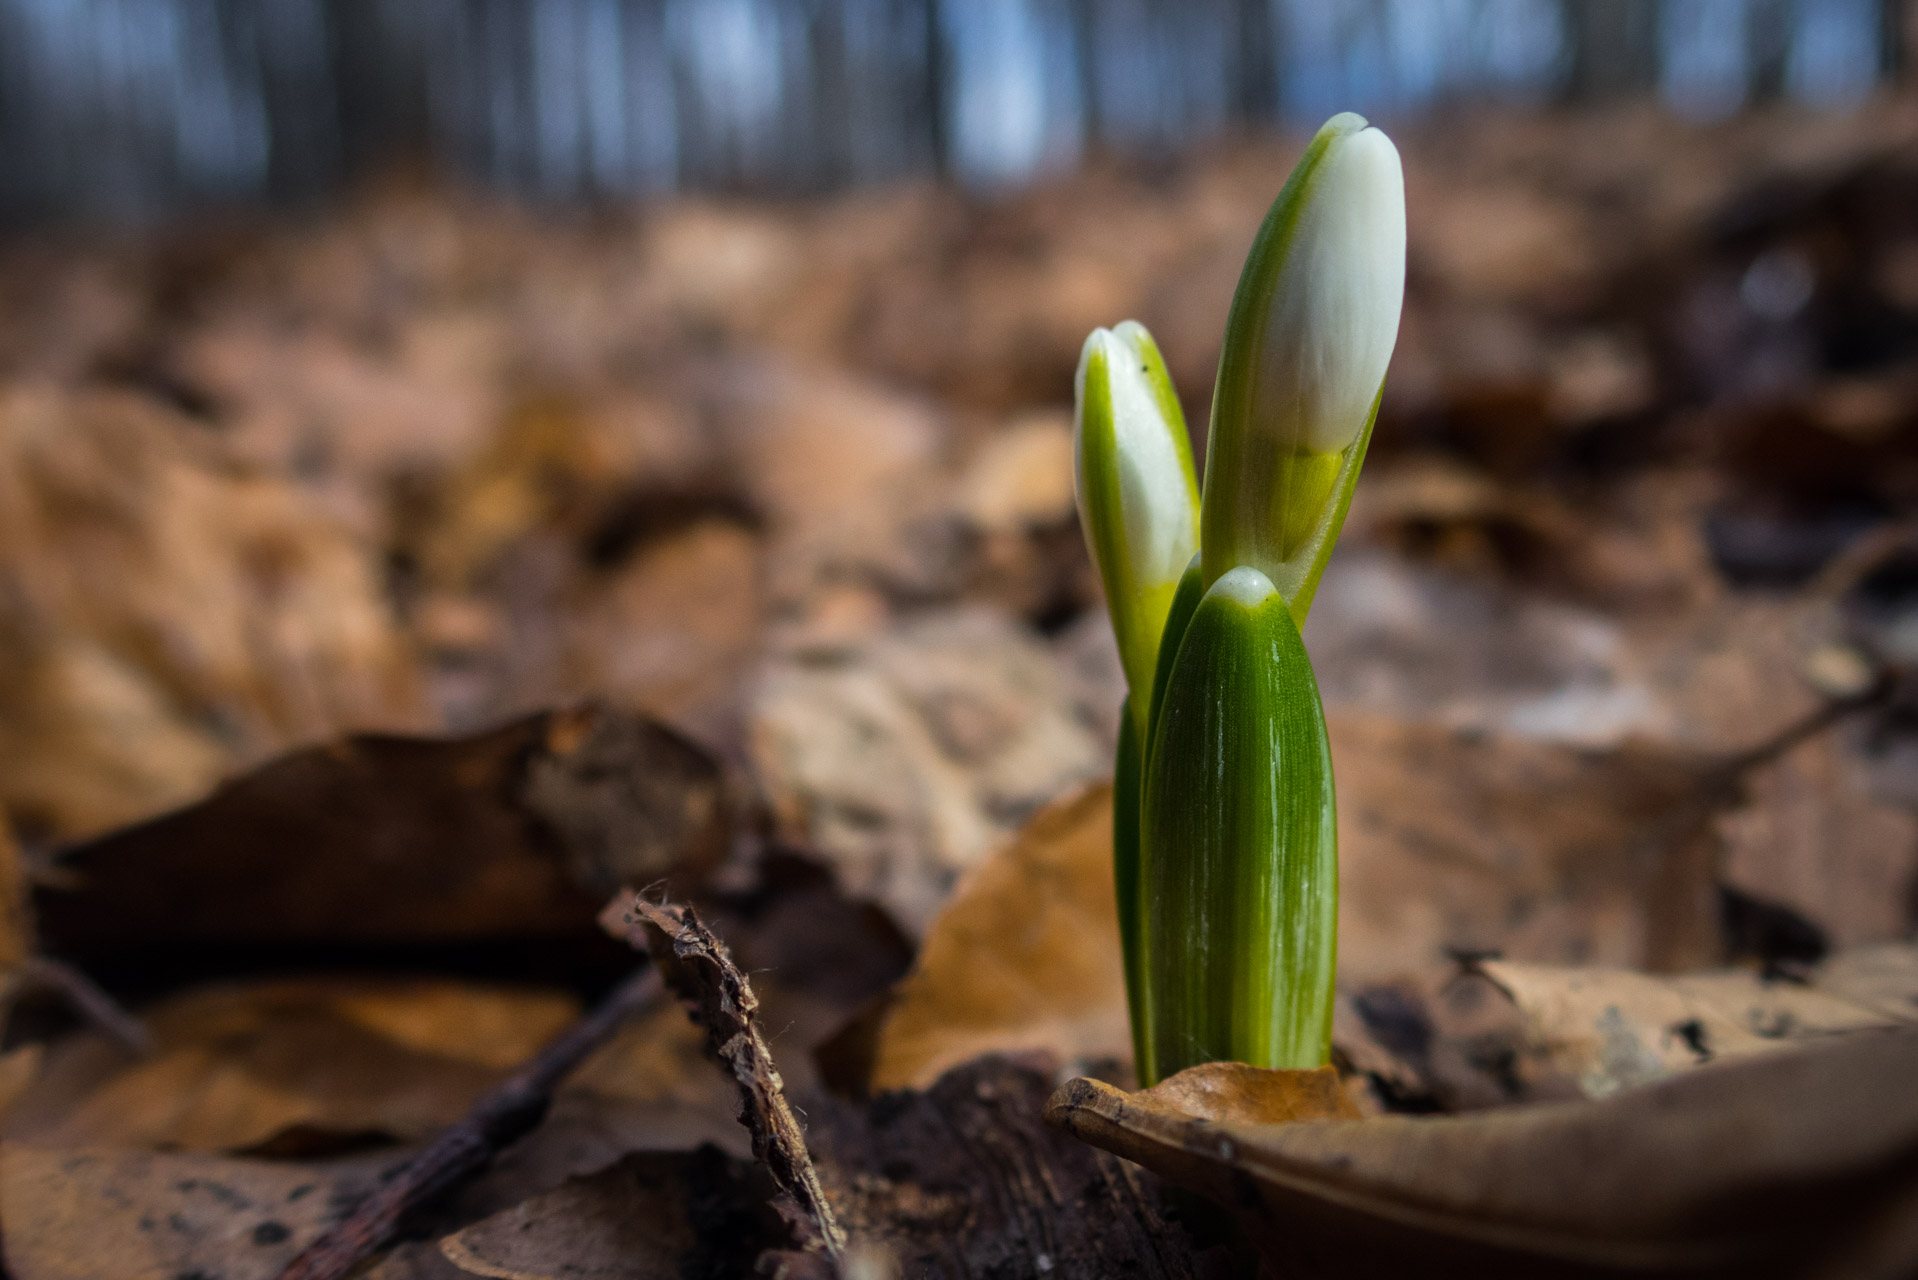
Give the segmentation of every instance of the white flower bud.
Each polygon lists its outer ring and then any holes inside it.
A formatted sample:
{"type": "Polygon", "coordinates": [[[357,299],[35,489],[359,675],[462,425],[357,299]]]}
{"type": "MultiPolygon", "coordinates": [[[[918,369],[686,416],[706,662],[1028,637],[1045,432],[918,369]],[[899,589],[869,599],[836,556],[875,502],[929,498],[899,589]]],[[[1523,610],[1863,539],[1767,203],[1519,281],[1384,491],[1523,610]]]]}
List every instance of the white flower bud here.
{"type": "Polygon", "coordinates": [[[1393,142],[1354,113],[1336,115],[1320,130],[1271,208],[1249,255],[1232,304],[1214,398],[1205,490],[1204,573],[1209,583],[1240,564],[1260,568],[1294,604],[1317,581],[1311,563],[1328,550],[1356,472],[1354,449],[1370,424],[1396,339],[1402,306],[1406,242],[1403,176],[1393,142]]]}
{"type": "Polygon", "coordinates": [[[1086,340],[1076,380],[1075,475],[1078,503],[1086,537],[1100,571],[1136,713],[1142,718],[1149,699],[1161,635],[1173,595],[1198,546],[1198,488],[1183,413],[1157,346],[1142,325],[1127,320],[1112,330],[1098,329],[1086,340]]]}

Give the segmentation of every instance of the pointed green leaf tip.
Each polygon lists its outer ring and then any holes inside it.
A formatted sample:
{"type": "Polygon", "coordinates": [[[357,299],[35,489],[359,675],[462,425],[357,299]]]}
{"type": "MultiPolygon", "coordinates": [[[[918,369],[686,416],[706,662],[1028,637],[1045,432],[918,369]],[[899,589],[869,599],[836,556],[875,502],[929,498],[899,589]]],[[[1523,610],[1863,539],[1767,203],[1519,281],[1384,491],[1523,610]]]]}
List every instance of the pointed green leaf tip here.
{"type": "Polygon", "coordinates": [[[1139,892],[1144,1010],[1149,1024],[1140,1075],[1146,1085],[1196,1063],[1224,1060],[1271,1068],[1314,1068],[1329,1056],[1336,941],[1337,874],[1335,805],[1330,752],[1317,687],[1289,608],[1270,580],[1256,568],[1239,567],[1218,578],[1193,612],[1172,661],[1144,767],[1139,892]]]}
{"type": "Polygon", "coordinates": [[[1347,509],[1363,458],[1399,324],[1405,269],[1405,213],[1402,171],[1396,149],[1387,137],[1356,114],[1336,115],[1318,132],[1270,209],[1250,252],[1231,306],[1213,400],[1202,517],[1204,578],[1209,585],[1237,566],[1256,567],[1276,585],[1301,625],[1347,509]]]}
{"type": "Polygon", "coordinates": [[[1161,635],[1175,589],[1198,545],[1199,492],[1183,413],[1162,356],[1146,329],[1128,320],[1110,330],[1096,329],[1085,342],[1076,379],[1075,461],[1078,505],[1086,537],[1099,567],[1127,681],[1136,730],[1143,736],[1161,635]]]}

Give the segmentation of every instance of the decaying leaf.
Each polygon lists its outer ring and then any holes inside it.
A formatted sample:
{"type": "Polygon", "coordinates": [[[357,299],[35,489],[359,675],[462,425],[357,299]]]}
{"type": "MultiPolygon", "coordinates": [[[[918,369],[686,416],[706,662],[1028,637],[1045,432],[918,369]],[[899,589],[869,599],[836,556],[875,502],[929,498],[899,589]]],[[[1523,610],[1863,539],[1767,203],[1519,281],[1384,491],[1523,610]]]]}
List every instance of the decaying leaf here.
{"type": "Polygon", "coordinates": [[[1341,896],[1339,929],[1341,981],[1363,984],[1430,970],[1452,950],[1495,950],[1530,961],[1591,962],[1676,971],[1711,963],[1722,955],[1715,878],[1717,848],[1710,825],[1719,805],[1719,761],[1643,745],[1593,753],[1513,736],[1463,732],[1386,717],[1346,713],[1328,717],[1340,811],[1341,896]]]}
{"type": "Polygon", "coordinates": [[[32,952],[35,940],[35,927],[31,912],[31,896],[21,852],[10,828],[4,821],[0,821],[0,974],[16,972],[32,952]]]}
{"type": "Polygon", "coordinates": [[[0,1219],[5,1222],[4,1257],[8,1274],[16,1280],[179,1280],[190,1275],[210,1280],[269,1280],[313,1237],[377,1182],[379,1164],[365,1159],[317,1165],[106,1149],[45,1149],[9,1143],[0,1152],[0,1219]]]}
{"type": "Polygon", "coordinates": [[[1322,1119],[1356,1119],[1361,1115],[1346,1094],[1337,1072],[1329,1066],[1310,1070],[1266,1070],[1239,1063],[1217,1062],[1197,1065],[1132,1096],[1133,1104],[1161,1115],[1235,1123],[1275,1125],[1322,1119]]]}
{"type": "Polygon", "coordinates": [[[1073,1061],[1129,1061],[1131,1054],[1111,866],[1111,787],[1104,784],[1083,789],[1040,812],[1017,836],[968,877],[927,932],[916,966],[864,1020],[843,1034],[827,1057],[834,1086],[856,1092],[928,1087],[953,1066],[985,1053],[1039,1050],[1073,1061]]]}
{"type": "Polygon", "coordinates": [[[760,1170],[708,1147],[685,1155],[635,1155],[458,1231],[439,1242],[442,1255],[464,1274],[516,1280],[677,1280],[684,1276],[749,1275],[760,1252],[787,1243],[786,1226],[766,1204],[775,1190],[760,1170]]]}
{"type": "Polygon", "coordinates": [[[418,729],[427,722],[420,681],[374,574],[376,554],[287,480],[244,467],[205,430],[148,400],[122,393],[14,389],[0,398],[0,575],[8,603],[0,628],[5,671],[0,678],[0,804],[12,817],[53,838],[79,838],[193,799],[229,767],[352,728],[418,729]]]}
{"type": "Polygon", "coordinates": [[[441,1130],[425,1146],[382,1178],[382,1185],[298,1255],[283,1273],[282,1280],[344,1280],[453,1188],[461,1186],[484,1169],[499,1152],[539,1126],[561,1081],[633,1014],[656,1004],[663,984],[656,968],[644,966],[628,975],[589,1012],[543,1045],[535,1056],[476,1101],[457,1123],[441,1130]]]}
{"type": "Polygon", "coordinates": [[[1599,1097],[1685,1069],[1860,1028],[1918,1024],[1918,947],[1894,944],[1839,953],[1806,977],[1769,979],[1756,970],[1738,969],[1669,976],[1614,969],[1565,969],[1496,960],[1477,961],[1472,967],[1514,999],[1524,1016],[1528,1049],[1548,1059],[1557,1071],[1577,1081],[1587,1096],[1599,1097]]]}
{"type": "Polygon", "coordinates": [[[38,902],[48,942],[71,956],[114,954],[174,943],[428,942],[459,939],[547,937],[589,931],[607,885],[650,882],[671,871],[695,874],[724,850],[719,766],[698,747],[659,725],[605,709],[539,714],[470,738],[442,740],[363,736],[293,753],[228,784],[199,804],[64,851],[62,862],[83,879],[78,890],[45,890],[38,902]]]}
{"type": "Polygon", "coordinates": [[[770,662],[752,697],[752,750],[784,834],[830,859],[850,893],[880,902],[915,935],[925,928],[959,879],[1013,834],[1024,820],[1069,787],[1108,773],[1111,751],[1070,699],[1071,682],[1043,642],[993,611],[975,608],[923,617],[882,636],[853,643],[799,649],[770,662]]]}
{"type": "MultiPolygon", "coordinates": [[[[1861,1032],[1678,1077],[1600,1101],[1547,1104],[1467,1117],[1400,1117],[1271,1125],[1244,1097],[1202,1119],[1084,1078],[1069,1082],[1048,1103],[1048,1120],[1231,1208],[1279,1275],[1357,1277],[1417,1274],[1747,1277],[1906,1274],[1918,1261],[1918,1240],[1908,1228],[1918,1205],[1918,1173],[1909,1156],[1918,1145],[1918,1028],[1861,1032]]],[[[1291,1083],[1275,1073],[1269,1088],[1283,1092],[1291,1083]]]]}

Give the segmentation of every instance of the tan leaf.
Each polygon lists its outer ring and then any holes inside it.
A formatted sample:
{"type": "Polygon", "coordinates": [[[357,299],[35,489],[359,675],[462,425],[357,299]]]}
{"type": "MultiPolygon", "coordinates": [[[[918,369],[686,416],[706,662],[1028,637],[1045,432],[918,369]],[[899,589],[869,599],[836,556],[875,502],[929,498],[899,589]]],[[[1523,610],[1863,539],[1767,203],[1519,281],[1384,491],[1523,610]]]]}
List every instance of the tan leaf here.
{"type": "Polygon", "coordinates": [[[1070,788],[1110,772],[1110,744],[1100,740],[1070,699],[1070,676],[1040,639],[994,610],[978,607],[925,615],[867,642],[826,653],[803,651],[786,654],[769,663],[752,696],[752,756],[784,833],[829,858],[850,893],[880,902],[915,935],[924,930],[962,877],[1014,835],[1024,820],[1070,788]]]}
{"type": "Polygon", "coordinates": [[[1789,1043],[1867,1027],[1918,1024],[1918,946],[1890,945],[1842,953],[1803,981],[1767,980],[1756,971],[1741,969],[1668,976],[1615,969],[1569,969],[1488,960],[1473,966],[1511,996],[1525,1016],[1529,1047],[1549,1058],[1559,1072],[1577,1081],[1584,1092],[1595,1098],[1675,1072],[1726,1058],[1769,1051],[1789,1043]]]}
{"type": "Polygon", "coordinates": [[[8,1274],[18,1280],[175,1280],[188,1275],[210,1280],[269,1280],[350,1202],[373,1188],[379,1167],[369,1163],[316,1167],[282,1162],[100,1149],[40,1149],[8,1143],[0,1153],[0,1216],[5,1222],[4,1256],[8,1274]]]}
{"type": "Polygon", "coordinates": [[[929,929],[917,963],[893,993],[872,1042],[868,1083],[872,1089],[924,1088],[953,1066],[985,1053],[1043,1050],[1074,1060],[1131,1058],[1111,865],[1111,787],[1101,784],[1080,790],[1045,809],[966,880],[929,929]]]}
{"type": "Polygon", "coordinates": [[[784,1237],[777,1215],[762,1205],[758,1214],[736,1208],[727,1231],[716,1233],[708,1220],[703,1243],[694,1217],[695,1199],[731,1193],[743,1204],[751,1204],[744,1192],[771,1190],[757,1185],[744,1165],[708,1150],[684,1156],[638,1154],[466,1227],[440,1241],[441,1255],[462,1273],[502,1280],[675,1280],[685,1274],[748,1274],[759,1246],[784,1237]]]}
{"type": "Polygon", "coordinates": [[[64,393],[41,387],[0,396],[0,578],[10,603],[0,623],[0,806],[58,837],[84,836],[191,798],[232,765],[351,728],[419,728],[428,721],[418,674],[394,623],[378,574],[378,552],[286,480],[241,466],[210,433],[149,401],[123,393],[64,393]]]}
{"type": "Polygon", "coordinates": [[[298,1150],[376,1139],[418,1138],[460,1118],[478,1096],[578,1015],[571,995],[532,989],[483,988],[440,982],[304,981],[200,989],[168,1000],[147,1015],[157,1051],[133,1062],[96,1034],[54,1044],[37,1080],[24,1091],[6,1121],[6,1136],[45,1146],[119,1146],[217,1152],[263,1148],[298,1150]]]}
{"type": "Polygon", "coordinates": [[[1858,1033],[1675,1078],[1601,1101],[1548,1104],[1464,1117],[1402,1117],[1271,1124],[1253,1089],[1202,1118],[1094,1081],[1075,1079],[1053,1095],[1046,1114],[1054,1124],[1234,1209],[1277,1275],[1354,1277],[1457,1274],[1485,1277],[1621,1273],[1702,1277],[1907,1274],[1918,1258],[1908,1224],[1918,1208],[1918,1174],[1905,1156],[1918,1141],[1918,1028],[1858,1033]]]}

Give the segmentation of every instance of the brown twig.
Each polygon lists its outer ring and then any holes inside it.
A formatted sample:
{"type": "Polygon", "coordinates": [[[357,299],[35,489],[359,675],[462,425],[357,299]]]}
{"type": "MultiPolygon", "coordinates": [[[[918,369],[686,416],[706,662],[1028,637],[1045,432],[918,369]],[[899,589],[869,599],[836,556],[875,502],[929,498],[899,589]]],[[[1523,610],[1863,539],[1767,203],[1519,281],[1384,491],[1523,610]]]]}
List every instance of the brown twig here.
{"type": "Polygon", "coordinates": [[[342,1280],[360,1263],[393,1240],[405,1217],[482,1170],[502,1148],[532,1129],[543,1118],[556,1086],[630,1016],[654,1003],[662,989],[658,968],[649,966],[624,981],[600,1005],[550,1043],[527,1065],[483,1098],[463,1120],[444,1131],[382,1187],[302,1251],[279,1275],[279,1280],[342,1280]]]}
{"type": "Polygon", "coordinates": [[[123,1008],[81,971],[63,962],[39,954],[26,959],[0,992],[0,1026],[22,995],[35,990],[50,992],[60,997],[88,1024],[100,1031],[136,1057],[145,1057],[153,1051],[152,1037],[142,1022],[123,1008]]]}
{"type": "Polygon", "coordinates": [[[785,1098],[782,1081],[755,1017],[758,1002],[744,974],[736,967],[724,942],[699,921],[692,908],[636,898],[626,919],[641,927],[628,936],[635,945],[647,945],[658,969],[708,1032],[713,1050],[733,1075],[741,1096],[740,1119],[750,1133],[754,1153],[792,1204],[787,1216],[806,1238],[805,1243],[836,1264],[844,1254],[846,1238],[834,1217],[797,1122],[785,1098]]]}

